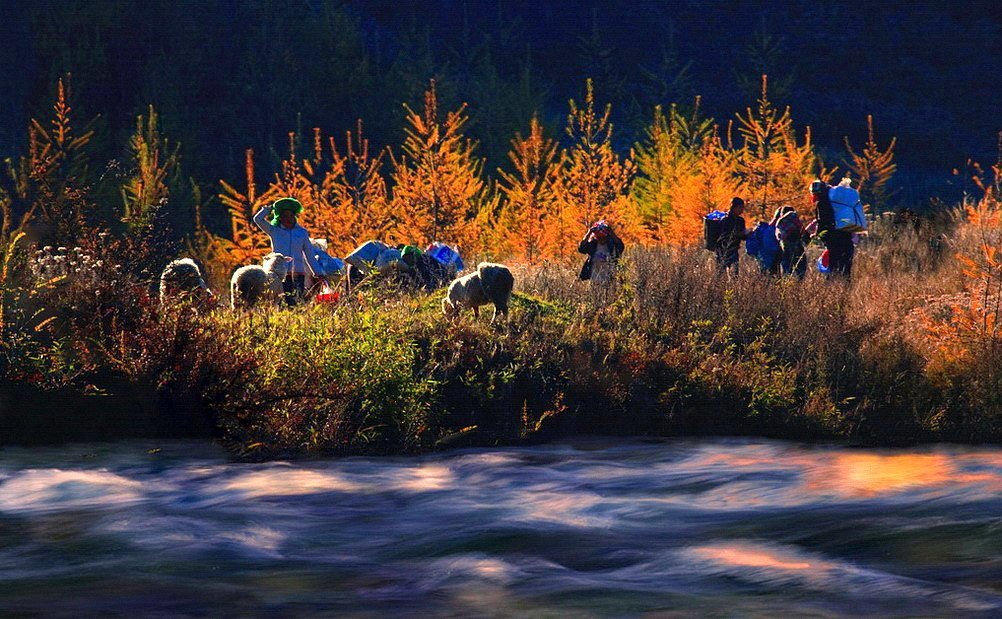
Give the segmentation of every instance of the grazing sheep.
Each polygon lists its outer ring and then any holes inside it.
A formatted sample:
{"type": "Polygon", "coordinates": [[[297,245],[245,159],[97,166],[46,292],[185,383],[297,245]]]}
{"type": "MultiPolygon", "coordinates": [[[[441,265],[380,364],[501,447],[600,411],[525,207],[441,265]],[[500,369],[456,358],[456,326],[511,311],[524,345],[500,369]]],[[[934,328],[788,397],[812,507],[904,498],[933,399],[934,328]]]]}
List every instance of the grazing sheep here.
{"type": "Polygon", "coordinates": [[[166,304],[169,299],[180,298],[193,298],[197,292],[209,297],[213,296],[203,277],[201,270],[196,262],[189,258],[182,258],[169,263],[162,272],[160,278],[159,292],[161,305],[166,304]]]}
{"type": "Polygon", "coordinates": [[[509,303],[514,281],[511,271],[504,265],[483,262],[479,264],[476,271],[456,279],[450,285],[446,296],[442,302],[443,313],[450,318],[456,316],[461,309],[468,307],[473,309],[475,316],[479,316],[478,307],[493,302],[495,309],[491,321],[493,322],[499,312],[507,317],[509,303]]]}
{"type": "Polygon", "coordinates": [[[277,301],[283,295],[283,283],[293,258],[274,252],[265,256],[262,261],[262,265],[248,265],[241,267],[234,272],[231,279],[231,308],[236,309],[240,307],[253,307],[262,296],[269,296],[277,301]]]}

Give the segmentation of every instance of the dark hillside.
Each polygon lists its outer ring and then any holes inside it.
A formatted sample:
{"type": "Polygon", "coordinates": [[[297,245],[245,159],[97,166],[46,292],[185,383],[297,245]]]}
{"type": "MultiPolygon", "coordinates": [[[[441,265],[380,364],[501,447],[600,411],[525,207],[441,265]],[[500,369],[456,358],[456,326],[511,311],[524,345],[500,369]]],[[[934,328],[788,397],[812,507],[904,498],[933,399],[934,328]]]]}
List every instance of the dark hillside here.
{"type": "Polygon", "coordinates": [[[544,0],[430,0],[418,3],[304,0],[288,3],[223,0],[183,2],[125,0],[46,2],[7,0],[0,26],[0,151],[7,156],[24,147],[27,117],[48,107],[57,75],[73,72],[77,112],[85,116],[102,113],[108,144],[121,144],[147,103],[157,105],[168,136],[182,143],[185,173],[207,182],[239,176],[247,146],[275,163],[285,154],[288,130],[318,126],[336,136],[364,117],[368,134],[376,144],[399,144],[403,101],[416,101],[430,77],[437,77],[445,104],[470,101],[471,129],[492,166],[502,165],[510,137],[537,109],[550,126],[561,126],[567,98],[580,96],[584,77],[594,77],[599,98],[612,102],[619,146],[625,151],[637,137],[653,106],[702,96],[704,110],[723,124],[755,98],[760,72],[770,73],[772,99],[792,105],[797,124],[811,124],[822,152],[837,160],[846,134],[856,145],[865,139],[865,116],[873,113],[880,137],[898,136],[899,185],[907,185],[903,197],[955,196],[948,173],[969,159],[993,161],[1002,120],[995,81],[1002,72],[1002,11],[992,2],[822,3],[797,0],[777,4],[737,0],[615,3],[544,0]]]}

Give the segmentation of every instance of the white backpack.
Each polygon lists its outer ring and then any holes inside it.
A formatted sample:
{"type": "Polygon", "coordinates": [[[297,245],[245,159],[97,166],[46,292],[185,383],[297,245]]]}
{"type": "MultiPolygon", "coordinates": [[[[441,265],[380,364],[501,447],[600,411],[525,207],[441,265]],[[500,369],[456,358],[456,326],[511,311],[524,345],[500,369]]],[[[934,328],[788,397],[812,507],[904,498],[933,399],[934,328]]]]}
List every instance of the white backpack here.
{"type": "Polygon", "coordinates": [[[862,203],[858,191],[848,186],[839,185],[829,189],[829,199],[833,208],[835,225],[836,229],[848,232],[860,232],[868,229],[862,203]]]}

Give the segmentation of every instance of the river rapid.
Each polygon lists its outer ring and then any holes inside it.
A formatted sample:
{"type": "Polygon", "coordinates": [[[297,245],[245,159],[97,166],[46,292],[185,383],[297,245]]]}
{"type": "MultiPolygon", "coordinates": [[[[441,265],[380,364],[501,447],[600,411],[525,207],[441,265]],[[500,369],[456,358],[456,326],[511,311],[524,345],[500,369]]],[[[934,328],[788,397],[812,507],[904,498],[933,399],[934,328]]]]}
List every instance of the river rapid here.
{"type": "Polygon", "coordinates": [[[641,441],[585,439],[538,447],[466,450],[414,458],[362,458],[253,464],[232,462],[217,448],[200,442],[136,443],[0,450],[0,614],[182,616],[218,615],[265,616],[635,616],[648,614],[694,616],[1002,616],[1002,448],[935,446],[889,451],[756,440],[641,441]]]}

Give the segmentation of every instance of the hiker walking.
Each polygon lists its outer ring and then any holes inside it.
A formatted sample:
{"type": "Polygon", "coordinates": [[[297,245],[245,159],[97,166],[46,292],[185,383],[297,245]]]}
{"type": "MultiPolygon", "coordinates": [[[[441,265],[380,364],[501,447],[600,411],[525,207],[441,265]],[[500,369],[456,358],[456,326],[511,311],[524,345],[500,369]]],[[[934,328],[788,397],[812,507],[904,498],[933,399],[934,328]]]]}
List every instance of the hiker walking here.
{"type": "Polygon", "coordinates": [[[850,278],[854,252],[853,233],[836,227],[835,214],[829,195],[829,185],[822,180],[815,180],[810,187],[812,201],[815,205],[816,210],[817,234],[828,251],[828,277],[850,278]]]}
{"type": "Polygon", "coordinates": [[[718,267],[721,271],[732,270],[736,273],[738,269],[740,244],[747,236],[745,221],[742,216],[745,204],[740,197],[733,197],[731,203],[730,208],[727,214],[722,220],[719,236],[715,246],[715,251],[718,267]]]}
{"type": "Polygon", "coordinates": [[[579,280],[591,280],[593,284],[607,284],[611,282],[616,263],[624,251],[624,243],[615,233],[610,225],[604,220],[600,220],[590,227],[580,242],[578,248],[579,252],[588,256],[579,275],[579,280]]]}
{"type": "Polygon", "coordinates": [[[807,262],[805,255],[805,238],[804,227],[795,209],[789,205],[784,205],[775,211],[771,224],[775,229],[775,234],[780,246],[780,254],[778,262],[778,270],[784,275],[794,275],[801,280],[806,274],[807,262]]]}
{"type": "Polygon", "coordinates": [[[273,252],[277,252],[292,258],[293,262],[286,278],[283,282],[283,288],[287,305],[292,306],[305,299],[306,277],[309,271],[316,280],[323,279],[323,272],[315,256],[308,231],[297,223],[297,217],[303,210],[302,204],[294,198],[287,197],[276,200],[273,204],[262,207],[253,217],[253,222],[269,236],[273,252]]]}

